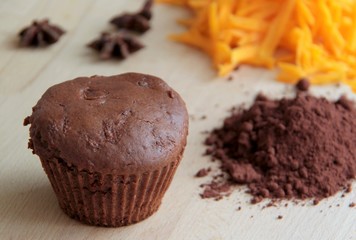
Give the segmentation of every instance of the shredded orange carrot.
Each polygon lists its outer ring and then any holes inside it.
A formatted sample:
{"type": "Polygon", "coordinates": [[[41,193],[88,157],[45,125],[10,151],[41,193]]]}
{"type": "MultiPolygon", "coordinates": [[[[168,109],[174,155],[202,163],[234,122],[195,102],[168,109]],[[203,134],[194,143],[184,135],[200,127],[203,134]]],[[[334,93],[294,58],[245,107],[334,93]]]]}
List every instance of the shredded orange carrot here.
{"type": "Polygon", "coordinates": [[[190,19],[185,19],[178,21],[188,29],[184,33],[172,35],[171,39],[202,49],[210,55],[221,76],[228,74],[241,64],[246,64],[271,68],[277,67],[280,71],[277,79],[284,82],[294,83],[301,78],[307,78],[312,84],[322,84],[340,82],[347,84],[356,92],[356,0],[221,0],[155,0],[158,2],[179,5],[191,10],[193,14],[190,19]]]}

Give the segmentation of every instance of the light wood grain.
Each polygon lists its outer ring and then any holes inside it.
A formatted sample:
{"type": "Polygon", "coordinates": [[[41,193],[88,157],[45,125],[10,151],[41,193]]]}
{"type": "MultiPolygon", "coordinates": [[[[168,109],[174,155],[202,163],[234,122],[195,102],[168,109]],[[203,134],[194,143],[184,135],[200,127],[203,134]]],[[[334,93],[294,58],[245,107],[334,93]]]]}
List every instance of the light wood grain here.
{"type": "MultiPolygon", "coordinates": [[[[223,118],[232,106],[244,103],[250,104],[256,92],[263,91],[274,97],[291,96],[293,92],[291,87],[273,81],[274,73],[266,71],[244,67],[234,74],[234,80],[230,82],[223,79],[215,79],[215,74],[208,59],[201,53],[193,49],[167,41],[166,37],[168,33],[182,30],[175,24],[175,19],[190,14],[185,11],[164,6],[156,6],[154,10],[153,29],[143,36],[142,40],[148,47],[122,62],[110,61],[103,62],[98,60],[96,55],[84,46],[104,30],[113,30],[106,22],[118,12],[137,9],[143,1],[85,0],[63,0],[59,1],[35,0],[1,0],[0,5],[0,134],[1,138],[0,151],[0,239],[183,239],[356,239],[356,210],[348,207],[349,202],[356,202],[355,190],[341,199],[339,195],[323,201],[317,206],[304,206],[291,204],[287,207],[261,209],[265,203],[254,205],[248,204],[249,196],[245,194],[243,187],[228,198],[218,202],[199,199],[199,185],[208,180],[192,178],[198,169],[210,164],[209,159],[202,156],[204,136],[201,132],[220,125],[223,118]],[[49,86],[79,76],[122,74],[129,71],[143,72],[160,76],[179,92],[186,101],[191,116],[190,131],[187,148],[182,162],[158,212],[148,219],[138,224],[122,228],[98,228],[84,225],[67,217],[59,208],[54,194],[37,158],[27,148],[28,128],[22,126],[23,119],[31,113],[31,108],[49,86]],[[17,49],[17,32],[34,18],[50,17],[51,21],[64,27],[68,31],[57,45],[45,49],[17,49]],[[283,215],[283,220],[276,220],[278,215],[283,215]],[[204,121],[199,118],[204,115],[208,117],[204,121]],[[241,205],[242,211],[235,211],[241,205]]],[[[345,92],[353,97],[347,88],[321,87],[313,89],[313,93],[334,98],[345,92]]]]}

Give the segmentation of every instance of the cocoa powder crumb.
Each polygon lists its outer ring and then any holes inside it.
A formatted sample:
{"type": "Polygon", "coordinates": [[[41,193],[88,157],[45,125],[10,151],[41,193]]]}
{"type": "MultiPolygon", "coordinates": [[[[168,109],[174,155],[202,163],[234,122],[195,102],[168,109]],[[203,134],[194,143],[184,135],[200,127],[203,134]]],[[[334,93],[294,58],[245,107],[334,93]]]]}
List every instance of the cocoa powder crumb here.
{"type": "Polygon", "coordinates": [[[351,184],[348,184],[345,191],[346,193],[350,193],[352,191],[352,187],[351,184]]]}
{"type": "Polygon", "coordinates": [[[213,176],[213,179],[216,180],[224,177],[226,175],[222,174],[217,174],[213,176]]]}
{"type": "Polygon", "coordinates": [[[24,119],[23,124],[23,126],[26,126],[30,124],[31,123],[31,119],[30,116],[28,116],[24,119]]]}
{"type": "Polygon", "coordinates": [[[308,90],[310,86],[310,84],[308,80],[303,78],[301,79],[297,82],[296,87],[299,91],[308,91],[308,90]]]}
{"type": "Polygon", "coordinates": [[[277,206],[275,200],[273,200],[269,202],[266,206],[267,207],[276,207],[277,206]]]}
{"type": "Polygon", "coordinates": [[[282,215],[278,215],[277,219],[279,220],[283,219],[283,216],[282,215]]]}
{"type": "Polygon", "coordinates": [[[195,177],[200,177],[198,178],[203,177],[204,177],[208,175],[208,174],[211,170],[211,168],[207,168],[207,169],[205,168],[203,168],[199,170],[195,175],[195,177]]]}
{"type": "Polygon", "coordinates": [[[355,207],[355,203],[353,202],[349,204],[350,209],[351,208],[355,207]]]}
{"type": "Polygon", "coordinates": [[[318,205],[318,204],[320,201],[320,199],[314,199],[313,201],[313,205],[318,205]]]}
{"type": "MultiPolygon", "coordinates": [[[[257,203],[265,199],[291,199],[300,200],[312,198],[315,205],[321,200],[332,195],[341,190],[346,189],[346,193],[351,191],[350,183],[356,176],[356,110],[353,103],[344,97],[334,103],[323,98],[319,98],[299,92],[296,97],[291,99],[271,100],[261,94],[257,96],[255,101],[251,108],[244,110],[235,107],[231,115],[225,119],[222,127],[212,131],[205,142],[209,149],[206,153],[221,162],[221,170],[229,175],[231,184],[246,184],[252,197],[251,203],[257,203]]],[[[305,82],[298,84],[298,90],[307,90],[305,82]]]]}
{"type": "Polygon", "coordinates": [[[210,183],[205,185],[203,193],[199,195],[204,199],[205,198],[212,198],[215,200],[219,200],[223,198],[221,197],[228,196],[229,196],[231,192],[231,183],[227,182],[216,182],[214,181],[210,183]]]}

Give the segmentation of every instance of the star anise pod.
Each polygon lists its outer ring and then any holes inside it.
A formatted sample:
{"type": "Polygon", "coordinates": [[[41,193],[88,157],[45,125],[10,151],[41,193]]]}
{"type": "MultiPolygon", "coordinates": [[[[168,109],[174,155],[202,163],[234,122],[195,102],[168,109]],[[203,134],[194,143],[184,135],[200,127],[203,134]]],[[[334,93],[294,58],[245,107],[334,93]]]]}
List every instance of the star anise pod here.
{"type": "Polygon", "coordinates": [[[106,33],[102,33],[99,39],[97,39],[87,45],[89,47],[100,52],[100,58],[104,59],[108,59],[114,57],[121,59],[127,58],[130,54],[139,50],[144,47],[140,42],[131,36],[125,33],[122,32],[118,33],[112,33],[114,34],[106,33]]]}
{"type": "Polygon", "coordinates": [[[124,29],[140,33],[143,33],[150,29],[150,25],[149,21],[152,17],[152,13],[151,9],[153,4],[153,0],[147,0],[143,6],[141,10],[135,13],[125,13],[113,18],[110,22],[114,25],[119,29],[124,29]]]}
{"type": "Polygon", "coordinates": [[[59,39],[65,32],[63,29],[58,26],[50,24],[48,19],[43,19],[45,20],[37,21],[38,20],[33,21],[32,25],[29,26],[20,31],[19,35],[20,37],[20,45],[23,46],[35,46],[33,47],[42,46],[46,46],[54,43],[58,41],[59,39]]]}

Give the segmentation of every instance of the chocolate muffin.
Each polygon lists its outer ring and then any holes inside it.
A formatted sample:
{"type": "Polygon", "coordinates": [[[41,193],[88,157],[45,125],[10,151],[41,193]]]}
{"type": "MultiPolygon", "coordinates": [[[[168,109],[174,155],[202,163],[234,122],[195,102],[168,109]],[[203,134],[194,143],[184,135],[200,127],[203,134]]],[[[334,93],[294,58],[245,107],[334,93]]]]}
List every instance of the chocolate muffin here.
{"type": "Polygon", "coordinates": [[[66,214],[85,223],[93,225],[117,227],[131,224],[141,221],[156,212],[179,164],[185,147],[188,130],[188,116],[185,104],[179,95],[162,80],[156,77],[135,73],[129,73],[108,77],[98,76],[78,78],[52,86],[44,94],[33,109],[32,116],[25,118],[25,125],[31,124],[29,146],[39,157],[56,195],[60,206],[66,214]]]}

